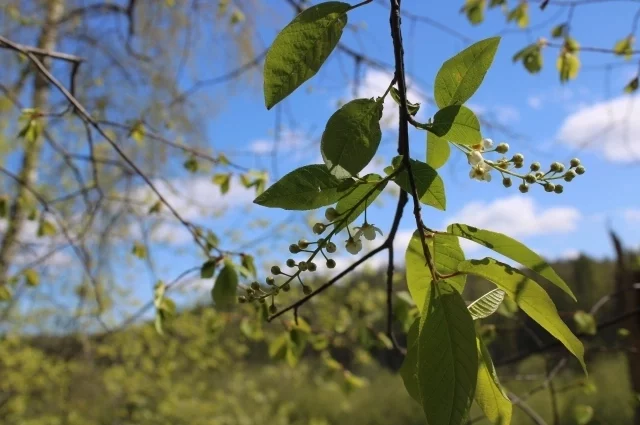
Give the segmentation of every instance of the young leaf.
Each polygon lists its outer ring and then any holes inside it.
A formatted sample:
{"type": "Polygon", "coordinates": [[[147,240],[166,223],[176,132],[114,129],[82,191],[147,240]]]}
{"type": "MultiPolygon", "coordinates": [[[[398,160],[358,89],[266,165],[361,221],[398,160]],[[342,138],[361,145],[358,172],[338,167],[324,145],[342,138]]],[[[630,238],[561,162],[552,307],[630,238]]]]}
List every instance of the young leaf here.
{"type": "Polygon", "coordinates": [[[494,289],[476,300],[468,306],[469,312],[474,320],[485,318],[497,311],[505,296],[505,292],[500,289],[494,289]]]}
{"type": "MultiPolygon", "coordinates": [[[[415,116],[418,112],[420,108],[420,103],[413,103],[407,100],[407,109],[410,115],[415,116]]],[[[398,91],[395,87],[391,87],[390,92],[390,94],[393,100],[400,106],[401,104],[400,96],[398,91]]]]}
{"type": "Polygon", "coordinates": [[[183,167],[188,171],[191,173],[194,173],[198,171],[199,165],[199,164],[196,157],[195,156],[191,156],[183,163],[183,167]]]}
{"type": "Polygon", "coordinates": [[[515,21],[520,28],[526,28],[529,24],[529,19],[528,2],[522,2],[509,13],[507,16],[507,22],[515,21]]]}
{"type": "Polygon", "coordinates": [[[131,254],[132,252],[132,254],[140,259],[144,259],[147,258],[147,249],[145,245],[139,242],[135,242],[132,248],[131,254]]]}
{"type": "Polygon", "coordinates": [[[12,296],[12,294],[11,290],[8,285],[4,284],[0,286],[0,302],[3,301],[7,301],[11,300],[12,296]]]}
{"type": "MultiPolygon", "coordinates": [[[[411,159],[411,171],[413,175],[418,197],[422,203],[443,211],[446,209],[446,200],[444,184],[441,178],[435,170],[427,164],[416,160],[411,159]]],[[[412,193],[409,177],[406,169],[398,173],[393,180],[404,190],[410,194],[412,193]]]]}
{"type": "Polygon", "coordinates": [[[23,272],[24,278],[25,276],[25,281],[28,286],[34,287],[39,285],[40,281],[39,275],[36,270],[32,269],[28,269],[23,272]]]}
{"type": "Polygon", "coordinates": [[[459,292],[444,281],[436,284],[431,283],[426,295],[420,326],[418,339],[417,374],[422,406],[429,424],[448,425],[462,425],[472,402],[477,380],[478,358],[475,337],[474,323],[459,292]]]}
{"type": "MultiPolygon", "coordinates": [[[[422,309],[425,304],[424,300],[430,284],[433,278],[427,265],[425,259],[419,235],[416,230],[413,235],[406,250],[405,257],[407,279],[407,283],[410,294],[418,309],[422,309]]],[[[452,273],[456,271],[459,263],[465,260],[464,254],[460,247],[458,239],[452,236],[438,234],[426,239],[428,248],[431,250],[436,269],[440,273],[444,275],[452,273]]],[[[446,282],[450,284],[462,294],[466,279],[465,275],[459,275],[446,279],[446,282]]]]}
{"type": "Polygon", "coordinates": [[[493,37],[476,43],[444,62],[437,74],[434,85],[434,95],[437,106],[441,108],[451,105],[461,105],[471,97],[480,86],[493,60],[500,41],[500,37],[493,37]]]}
{"type": "Polygon", "coordinates": [[[567,24],[565,23],[566,24],[561,24],[554,27],[551,32],[551,36],[554,38],[560,38],[565,36],[568,28],[567,24]]]}
{"type": "Polygon", "coordinates": [[[280,360],[286,357],[289,346],[289,332],[283,332],[282,334],[270,342],[268,349],[268,351],[270,358],[280,360]]]}
{"type": "Polygon", "coordinates": [[[241,257],[241,264],[247,271],[248,269],[249,274],[255,278],[257,275],[257,271],[255,265],[254,258],[252,255],[244,254],[241,257]]]}
{"type": "Polygon", "coordinates": [[[417,373],[418,349],[418,338],[420,321],[420,317],[416,317],[407,334],[407,353],[400,369],[399,372],[403,380],[404,385],[407,391],[412,398],[419,403],[421,404],[417,373]]]}
{"type": "Polygon", "coordinates": [[[594,415],[594,411],[592,407],[588,405],[579,404],[574,407],[574,417],[576,421],[577,425],[586,425],[590,423],[594,415]]]}
{"type": "Polygon", "coordinates": [[[517,52],[513,57],[513,63],[521,60],[524,66],[529,73],[533,74],[537,73],[542,69],[543,65],[543,57],[541,53],[541,47],[538,43],[534,43],[517,52]]]}
{"type": "Polygon", "coordinates": [[[479,276],[491,281],[506,292],[508,296],[514,300],[522,310],[563,344],[580,362],[586,372],[586,366],[584,362],[584,349],[582,343],[570,330],[558,315],[555,305],[544,289],[534,281],[528,278],[518,270],[508,265],[489,258],[481,260],[472,260],[459,263],[458,270],[462,272],[479,276]]]}
{"type": "Polygon", "coordinates": [[[484,0],[467,0],[461,11],[465,13],[468,19],[472,25],[477,25],[481,23],[484,19],[484,12],[486,1],[484,0]]]}
{"type": "Polygon", "coordinates": [[[520,242],[505,235],[500,233],[485,230],[462,224],[455,223],[448,226],[447,233],[468,239],[507,257],[519,263],[542,276],[561,289],[575,300],[576,299],[568,285],[564,281],[543,258],[520,242]]]}
{"type": "Polygon", "coordinates": [[[426,163],[434,169],[438,169],[444,165],[450,156],[450,148],[449,143],[444,139],[437,136],[431,132],[427,132],[427,152],[426,163]]]}
{"type": "Polygon", "coordinates": [[[631,60],[633,53],[634,36],[628,36],[616,42],[614,49],[615,54],[620,56],[624,56],[626,60],[631,60]]]}
{"type": "MultiPolygon", "coordinates": [[[[636,75],[624,88],[624,92],[627,93],[633,93],[637,90],[640,85],[640,78],[636,75]]],[[[1,218],[1,213],[0,216],[1,218]]]]}
{"type": "Polygon", "coordinates": [[[213,300],[217,308],[228,308],[236,303],[236,292],[238,284],[238,275],[232,263],[227,262],[219,273],[217,277],[211,292],[213,300]]]}
{"type": "Polygon", "coordinates": [[[565,82],[576,78],[581,66],[580,60],[574,53],[564,52],[558,58],[556,65],[560,75],[560,81],[565,82]]]}
{"type": "Polygon", "coordinates": [[[217,262],[214,260],[208,260],[201,266],[201,270],[200,274],[202,279],[205,279],[212,278],[214,274],[217,262]]]}
{"type": "Polygon", "coordinates": [[[254,200],[257,205],[273,208],[281,208],[287,210],[309,210],[332,204],[336,202],[348,192],[339,189],[341,181],[334,177],[324,165],[315,164],[301,167],[289,173],[280,179],[254,200]]]}
{"type": "Polygon", "coordinates": [[[37,236],[40,237],[54,236],[57,232],[57,230],[54,224],[49,221],[43,218],[40,222],[39,227],[37,231],[37,236]]]}
{"type": "Polygon", "coordinates": [[[577,332],[582,334],[595,335],[597,332],[597,326],[593,315],[580,310],[575,312],[573,317],[577,328],[577,332]]]}
{"type": "Polygon", "coordinates": [[[357,184],[354,188],[350,190],[348,194],[337,202],[336,209],[340,215],[339,224],[336,224],[337,231],[342,229],[354,221],[364,212],[365,208],[370,207],[375,200],[382,192],[386,186],[387,182],[379,184],[383,177],[376,174],[370,174],[364,177],[365,183],[357,184]],[[362,202],[355,209],[354,207],[368,195],[367,200],[362,202]],[[349,211],[348,217],[345,213],[349,211]]]}
{"type": "Polygon", "coordinates": [[[476,341],[478,354],[478,370],[475,399],[477,403],[487,418],[495,425],[511,425],[512,404],[502,389],[494,366],[488,350],[480,337],[476,337],[476,341]]]}
{"type": "Polygon", "coordinates": [[[278,34],[266,56],[264,68],[264,92],[265,104],[268,110],[285,98],[306,81],[315,75],[338,43],[348,20],[346,12],[350,9],[351,5],[341,2],[332,1],[319,4],[303,11],[278,34]]]}
{"type": "Polygon", "coordinates": [[[383,104],[372,99],[356,99],[346,104],[333,114],[328,121],[321,140],[321,152],[324,162],[334,176],[341,178],[345,178],[357,175],[373,158],[378,148],[382,135],[379,121],[382,115],[383,104]]]}
{"type": "Polygon", "coordinates": [[[458,105],[452,105],[442,108],[435,114],[432,127],[429,130],[437,136],[453,142],[468,145],[476,144],[482,139],[479,120],[471,110],[464,106],[458,105]]]}

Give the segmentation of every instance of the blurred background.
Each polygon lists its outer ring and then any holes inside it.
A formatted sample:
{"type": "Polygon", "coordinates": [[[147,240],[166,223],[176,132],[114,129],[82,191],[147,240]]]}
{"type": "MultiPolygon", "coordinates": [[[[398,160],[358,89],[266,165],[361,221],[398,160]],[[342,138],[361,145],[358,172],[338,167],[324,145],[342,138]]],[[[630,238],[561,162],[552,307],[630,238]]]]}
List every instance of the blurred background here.
{"type": "MultiPolygon", "coordinates": [[[[297,326],[290,314],[267,324],[264,305],[238,305],[230,311],[212,307],[210,292],[216,276],[201,277],[201,264],[209,258],[232,258],[239,266],[242,284],[265,279],[272,264],[285,268],[289,245],[303,238],[312,239],[312,224],[323,220],[323,210],[306,213],[263,208],[251,203],[258,193],[296,167],[322,162],[318,144],[327,119],[341,104],[355,98],[382,96],[393,76],[393,54],[389,29],[389,3],[376,0],[351,12],[342,40],[319,73],[269,112],[264,106],[261,75],[264,56],[275,35],[300,11],[316,2],[293,0],[1,0],[0,13],[0,423],[24,425],[199,424],[425,424],[422,408],[407,395],[398,372],[403,359],[386,336],[386,255],[376,257],[301,309],[297,326]],[[81,119],[60,88],[68,90],[97,123],[94,128],[81,119]],[[33,57],[51,74],[46,79],[33,57]]],[[[497,175],[491,183],[470,180],[467,159],[456,151],[440,172],[447,189],[447,212],[423,208],[425,224],[438,230],[455,221],[510,234],[543,255],[574,290],[578,304],[548,285],[562,317],[585,343],[589,377],[553,339],[506,301],[497,314],[478,324],[515,408],[513,424],[640,424],[640,190],[640,110],[636,108],[640,55],[635,43],[640,17],[638,0],[467,0],[431,1],[403,0],[403,28],[410,100],[422,105],[416,119],[424,123],[437,110],[432,101],[433,79],[443,61],[475,41],[497,35],[503,37],[494,64],[469,105],[481,119],[483,136],[511,145],[510,152],[544,164],[578,157],[587,170],[559,194],[503,187],[497,175]],[[557,60],[569,48],[579,62],[567,81],[561,81],[557,60]]],[[[405,289],[403,255],[414,228],[407,212],[396,236],[393,326],[401,346],[417,311],[405,289]]],[[[398,107],[388,98],[382,120],[383,138],[377,157],[364,171],[381,173],[396,153],[398,107]]],[[[387,234],[394,214],[394,189],[389,187],[367,211],[368,220],[387,234]]],[[[321,263],[308,284],[315,289],[356,260],[339,244],[333,270],[321,263]]],[[[411,154],[421,160],[426,154],[425,132],[411,131],[411,154]]],[[[464,297],[472,301],[492,288],[487,282],[470,279],[464,297]]],[[[303,296],[298,286],[278,301],[280,308],[303,296]]],[[[466,254],[477,257],[488,254],[478,246],[462,244],[466,254]]],[[[474,405],[468,422],[488,423],[474,405]]]]}

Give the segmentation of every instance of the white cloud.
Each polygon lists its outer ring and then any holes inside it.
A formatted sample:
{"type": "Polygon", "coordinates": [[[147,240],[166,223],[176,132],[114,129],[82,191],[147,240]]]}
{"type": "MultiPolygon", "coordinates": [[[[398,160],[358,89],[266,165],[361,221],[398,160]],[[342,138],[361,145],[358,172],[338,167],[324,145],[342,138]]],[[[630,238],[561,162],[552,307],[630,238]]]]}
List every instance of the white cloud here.
{"type": "Polygon", "coordinates": [[[542,107],[543,101],[542,97],[538,95],[534,96],[529,96],[527,100],[528,105],[533,109],[539,109],[542,107]]]}
{"type": "Polygon", "coordinates": [[[580,251],[576,249],[568,249],[564,251],[558,256],[558,259],[563,260],[573,260],[577,259],[580,255],[580,251]]]}
{"type": "MultiPolygon", "coordinates": [[[[469,203],[450,219],[447,224],[457,222],[503,233],[513,237],[524,237],[551,234],[560,234],[569,233],[575,230],[581,217],[580,211],[572,207],[555,207],[547,209],[542,209],[536,206],[532,198],[520,195],[515,195],[487,203],[482,201],[469,203]]],[[[471,245],[462,243],[464,248],[471,248],[471,245]]]]}
{"type": "Polygon", "coordinates": [[[636,97],[622,96],[611,100],[593,104],[569,115],[565,120],[557,134],[557,139],[561,142],[576,148],[589,148],[603,155],[606,159],[616,162],[630,162],[640,158],[640,122],[634,114],[636,97]]]}
{"type": "MultiPolygon", "coordinates": [[[[279,153],[286,153],[300,148],[309,142],[305,135],[300,132],[291,130],[285,130],[281,132],[280,140],[278,142],[277,149],[279,153]]],[[[253,153],[259,155],[270,154],[273,150],[275,143],[274,137],[270,139],[259,139],[250,143],[249,150],[253,153]]]]}
{"type": "MultiPolygon", "coordinates": [[[[365,74],[360,83],[357,96],[360,98],[375,98],[383,95],[393,78],[393,74],[384,71],[373,69],[368,69],[365,74]]],[[[389,94],[385,99],[383,117],[380,122],[383,130],[396,128],[398,121],[398,106],[389,94]]],[[[422,114],[428,106],[426,97],[418,86],[409,79],[407,79],[407,84],[408,88],[407,95],[408,100],[414,103],[421,103],[421,108],[418,116],[427,116],[422,114]]],[[[353,83],[348,87],[344,97],[350,100],[353,96],[353,83]]]]}
{"type": "Polygon", "coordinates": [[[640,224],[640,209],[627,209],[623,211],[623,216],[626,221],[630,223],[640,224]]]}
{"type": "Polygon", "coordinates": [[[470,103],[472,104],[468,104],[469,108],[477,115],[487,119],[492,119],[504,125],[512,124],[520,120],[520,113],[518,109],[513,106],[507,105],[494,105],[490,106],[470,103]]]}

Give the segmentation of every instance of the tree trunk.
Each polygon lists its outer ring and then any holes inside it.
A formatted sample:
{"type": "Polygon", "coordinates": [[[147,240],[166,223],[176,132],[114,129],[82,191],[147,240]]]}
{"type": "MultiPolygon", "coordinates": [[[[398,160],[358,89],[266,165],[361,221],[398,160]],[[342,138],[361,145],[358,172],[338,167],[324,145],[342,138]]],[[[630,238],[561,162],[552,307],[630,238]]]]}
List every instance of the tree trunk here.
{"type": "MultiPolygon", "coordinates": [[[[0,247],[0,285],[7,285],[10,269],[16,253],[20,236],[23,231],[28,212],[26,204],[19,200],[26,200],[30,195],[27,187],[33,186],[36,182],[36,173],[39,163],[43,141],[42,137],[38,137],[33,143],[25,142],[23,158],[19,176],[23,184],[19,184],[9,213],[7,229],[0,247]]],[[[55,50],[58,36],[58,27],[56,23],[64,14],[64,0],[50,0],[46,3],[46,18],[36,46],[44,50],[55,50]]],[[[34,82],[34,88],[31,107],[43,111],[47,110],[49,97],[49,82],[36,70],[34,82]]],[[[50,58],[43,58],[44,65],[50,68],[50,58]]]]}

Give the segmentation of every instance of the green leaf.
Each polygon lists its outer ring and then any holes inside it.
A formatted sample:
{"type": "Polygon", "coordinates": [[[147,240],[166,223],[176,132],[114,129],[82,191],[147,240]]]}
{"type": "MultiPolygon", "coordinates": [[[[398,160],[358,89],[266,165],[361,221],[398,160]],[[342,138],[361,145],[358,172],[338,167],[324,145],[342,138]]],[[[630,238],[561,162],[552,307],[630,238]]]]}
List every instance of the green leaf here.
{"type": "Polygon", "coordinates": [[[541,47],[538,43],[534,43],[517,52],[512,59],[514,63],[521,60],[524,66],[529,73],[533,74],[537,73],[542,69],[543,65],[543,57],[541,53],[541,47]]]}
{"type": "Polygon", "coordinates": [[[507,4],[507,0],[491,0],[489,7],[492,8],[499,6],[506,6],[507,4]]]}
{"type": "Polygon", "coordinates": [[[228,262],[227,261],[217,277],[211,292],[213,300],[217,308],[228,308],[236,303],[236,292],[238,284],[238,275],[232,263],[228,262]]]}
{"type": "Polygon", "coordinates": [[[23,276],[25,277],[25,282],[28,286],[35,287],[39,285],[40,281],[39,275],[36,270],[32,269],[28,269],[23,272],[23,276]]]}
{"type": "Polygon", "coordinates": [[[268,349],[269,356],[273,359],[279,360],[285,358],[287,354],[289,343],[289,332],[284,332],[270,342],[268,349]]]}
{"type": "Polygon", "coordinates": [[[449,143],[444,139],[437,136],[431,132],[427,132],[427,152],[426,163],[434,169],[437,169],[443,166],[447,161],[450,155],[450,148],[449,143]]]}
{"type": "Polygon", "coordinates": [[[141,121],[136,121],[132,127],[131,127],[129,135],[135,142],[139,144],[143,142],[146,132],[144,125],[141,121]]]}
{"type": "Polygon", "coordinates": [[[7,217],[10,208],[9,199],[6,195],[2,195],[4,196],[0,196],[0,218],[4,218],[7,217]]]}
{"type": "Polygon", "coordinates": [[[256,198],[253,202],[259,205],[272,208],[281,208],[287,210],[310,210],[335,203],[346,194],[345,189],[339,189],[341,181],[334,177],[324,165],[315,164],[301,167],[287,174],[256,198]]]}
{"type": "Polygon", "coordinates": [[[144,259],[147,258],[147,249],[145,245],[139,242],[135,242],[132,249],[131,253],[140,259],[144,259]]]}
{"type": "MultiPolygon", "coordinates": [[[[422,309],[425,304],[424,300],[433,278],[427,265],[425,259],[419,235],[416,230],[413,235],[406,250],[405,258],[408,289],[418,309],[422,309]]],[[[426,239],[427,245],[432,254],[436,269],[440,274],[445,275],[450,274],[456,271],[459,263],[465,260],[464,254],[460,247],[458,238],[447,235],[437,234],[426,239]]],[[[444,280],[460,292],[463,291],[466,279],[465,275],[459,275],[444,280]]]]}
{"type": "Polygon", "coordinates": [[[441,137],[449,141],[467,145],[477,144],[482,138],[480,131],[480,122],[473,112],[465,106],[457,105],[452,105],[443,108],[435,114],[432,127],[429,130],[437,136],[441,137]]]}
{"type": "Polygon", "coordinates": [[[156,202],[149,208],[148,213],[149,214],[155,214],[160,212],[162,208],[163,203],[159,200],[156,202]]]}
{"type": "Polygon", "coordinates": [[[476,337],[476,342],[478,354],[478,370],[475,399],[477,403],[487,418],[495,425],[510,425],[512,414],[512,404],[502,389],[494,366],[489,352],[487,348],[480,337],[476,337]]]}
{"type": "Polygon", "coordinates": [[[521,2],[518,6],[511,10],[507,16],[507,22],[515,21],[520,28],[526,28],[529,24],[529,19],[528,2],[521,2]]]}
{"type": "Polygon", "coordinates": [[[439,109],[451,105],[461,105],[471,97],[480,86],[493,60],[500,41],[500,37],[493,37],[477,42],[445,62],[437,73],[434,85],[434,97],[439,109]]]}
{"type": "Polygon", "coordinates": [[[364,177],[365,183],[359,183],[345,196],[336,204],[336,209],[340,215],[339,224],[336,224],[336,231],[339,231],[357,219],[363,213],[365,209],[371,206],[375,200],[382,192],[386,186],[387,182],[380,184],[382,177],[376,174],[370,174],[364,177]],[[368,195],[369,195],[366,201],[355,207],[358,203],[364,199],[368,195]],[[344,214],[352,209],[348,215],[344,214]]]}
{"type": "Polygon", "coordinates": [[[444,281],[430,284],[426,294],[418,338],[417,376],[423,409],[429,424],[448,425],[463,425],[472,401],[476,386],[478,369],[478,358],[475,337],[474,323],[459,292],[444,281]]]}
{"type": "Polygon", "coordinates": [[[560,75],[560,81],[565,82],[576,78],[580,69],[581,65],[579,58],[573,53],[565,52],[558,57],[556,65],[560,75]]]}
{"type": "Polygon", "coordinates": [[[464,12],[472,25],[478,25],[484,20],[485,0],[467,0],[461,11],[464,12]]]}
{"type": "Polygon", "coordinates": [[[591,314],[585,312],[585,311],[580,310],[575,312],[573,318],[577,328],[577,332],[580,334],[595,335],[597,332],[597,327],[595,319],[591,314]]]}
{"type": "Polygon", "coordinates": [[[199,164],[196,157],[195,156],[191,156],[183,163],[183,167],[188,171],[192,173],[193,173],[197,172],[199,168],[199,164]]]}
{"type": "Polygon", "coordinates": [[[212,278],[214,274],[216,267],[217,261],[215,260],[208,260],[201,266],[201,270],[200,273],[202,279],[205,279],[212,278]]]}
{"type": "Polygon", "coordinates": [[[12,293],[10,288],[5,284],[1,285],[0,286],[0,302],[3,301],[7,301],[11,300],[12,296],[12,293]]]}
{"type": "Polygon", "coordinates": [[[468,306],[469,312],[474,320],[485,318],[497,311],[505,296],[505,292],[500,289],[494,289],[476,300],[468,306]]]}
{"type": "Polygon", "coordinates": [[[574,417],[578,425],[587,425],[592,419],[594,415],[594,411],[592,407],[587,405],[583,405],[579,404],[574,407],[574,417]]]}
{"type": "Polygon", "coordinates": [[[285,98],[306,81],[315,75],[338,43],[348,20],[346,12],[351,8],[350,4],[332,1],[319,4],[305,10],[290,22],[277,36],[266,55],[264,69],[264,91],[265,104],[268,110],[285,98]]]}
{"type": "MultiPolygon", "coordinates": [[[[407,101],[407,109],[409,113],[411,116],[415,116],[418,112],[420,108],[420,103],[413,103],[408,100],[407,101]]],[[[390,92],[390,94],[393,100],[401,107],[401,103],[400,96],[398,91],[395,87],[391,87],[390,92]]]]}
{"type": "Polygon", "coordinates": [[[508,265],[489,258],[481,260],[473,260],[461,262],[458,266],[459,271],[479,276],[491,281],[506,292],[508,296],[514,300],[522,310],[563,344],[580,362],[586,373],[586,366],[584,362],[584,349],[582,344],[561,319],[552,300],[540,285],[528,278],[518,270],[508,265]]]}
{"type": "Polygon", "coordinates": [[[244,268],[248,270],[251,276],[256,277],[257,275],[257,271],[255,265],[254,258],[252,255],[244,254],[241,257],[241,264],[244,268]]]}
{"type": "Polygon", "coordinates": [[[626,60],[630,60],[633,56],[633,52],[634,36],[628,36],[616,42],[614,49],[615,54],[620,56],[624,56],[626,60]]]}
{"type": "Polygon", "coordinates": [[[346,104],[333,114],[328,121],[321,140],[321,152],[324,162],[334,176],[341,178],[345,178],[357,175],[373,158],[378,148],[382,135],[379,121],[382,115],[383,104],[372,99],[356,99],[346,104]]]}
{"type": "MultiPolygon", "coordinates": [[[[633,93],[638,90],[638,89],[640,85],[640,78],[636,75],[624,88],[624,92],[629,94],[633,93]]],[[[1,213],[0,216],[1,218],[1,213]]]]}
{"type": "Polygon", "coordinates": [[[406,389],[409,394],[416,402],[421,403],[419,390],[417,373],[418,349],[418,338],[420,321],[420,317],[416,317],[407,334],[407,353],[399,371],[406,389]]]}
{"type": "Polygon", "coordinates": [[[505,235],[500,233],[485,230],[462,224],[455,223],[448,226],[447,232],[453,235],[459,236],[477,243],[519,263],[542,276],[561,289],[575,300],[576,299],[570,288],[564,281],[544,259],[520,242],[505,235]]]}
{"type": "Polygon", "coordinates": [[[231,174],[229,173],[221,173],[213,176],[212,181],[212,182],[220,187],[220,190],[221,194],[226,194],[228,191],[230,187],[231,174]]]}
{"type": "MultiPolygon", "coordinates": [[[[410,159],[412,175],[413,174],[417,192],[420,202],[443,211],[446,209],[446,200],[444,184],[441,178],[434,168],[423,162],[410,159]]],[[[405,191],[410,194],[412,193],[409,177],[406,168],[396,175],[393,180],[405,191]]]]}
{"type": "Polygon", "coordinates": [[[40,237],[54,236],[57,232],[57,230],[54,224],[48,221],[49,220],[42,219],[40,222],[39,227],[37,231],[37,236],[40,237]]]}
{"type": "Polygon", "coordinates": [[[565,36],[568,28],[567,24],[565,23],[566,24],[561,24],[554,27],[551,32],[551,36],[554,38],[561,38],[565,36]]]}

